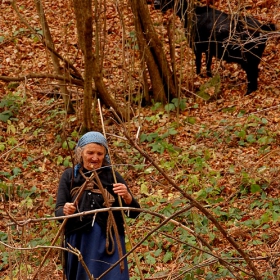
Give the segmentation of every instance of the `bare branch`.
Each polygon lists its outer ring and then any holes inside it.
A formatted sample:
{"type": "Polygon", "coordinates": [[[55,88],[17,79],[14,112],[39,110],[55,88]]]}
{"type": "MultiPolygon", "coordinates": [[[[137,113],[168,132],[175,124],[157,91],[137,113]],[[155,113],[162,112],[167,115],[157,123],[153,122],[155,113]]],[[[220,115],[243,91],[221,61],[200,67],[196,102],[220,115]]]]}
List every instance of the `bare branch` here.
{"type": "Polygon", "coordinates": [[[186,198],[201,212],[206,216],[206,218],[210,220],[222,234],[228,241],[239,253],[244,259],[248,265],[253,272],[256,280],[261,280],[261,276],[253,263],[250,259],[246,252],[242,249],[240,247],[238,244],[228,233],[211,213],[202,205],[197,201],[190,195],[182,190],[159,166],[148,154],[139,147],[137,143],[135,143],[129,135],[123,122],[122,123],[115,111],[111,107],[111,111],[117,119],[123,129],[123,133],[127,139],[130,144],[155,167],[170,184],[186,198]]]}
{"type": "Polygon", "coordinates": [[[46,78],[50,79],[61,80],[78,86],[83,87],[83,81],[69,77],[62,76],[58,75],[50,74],[37,74],[31,73],[24,76],[13,77],[5,76],[0,76],[0,80],[7,82],[18,81],[24,81],[27,79],[46,78]]]}

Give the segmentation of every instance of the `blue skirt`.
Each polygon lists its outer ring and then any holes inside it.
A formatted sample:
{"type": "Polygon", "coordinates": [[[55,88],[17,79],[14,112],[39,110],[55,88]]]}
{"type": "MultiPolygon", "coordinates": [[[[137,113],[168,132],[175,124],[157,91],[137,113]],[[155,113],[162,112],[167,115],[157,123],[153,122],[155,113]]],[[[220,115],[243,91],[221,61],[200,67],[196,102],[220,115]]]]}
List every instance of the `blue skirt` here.
{"type": "MultiPolygon", "coordinates": [[[[106,238],[105,234],[96,222],[93,227],[89,231],[83,232],[78,232],[72,234],[66,238],[66,247],[68,247],[68,242],[73,248],[77,248],[80,252],[82,256],[84,261],[93,277],[96,278],[98,277],[108,269],[115,263],[119,260],[119,255],[116,241],[115,237],[115,251],[112,255],[108,255],[105,248],[106,238]]],[[[66,256],[66,263],[65,272],[67,280],[89,280],[88,276],[85,270],[79,261],[77,256],[67,251],[66,256]]],[[[120,263],[115,267],[108,273],[101,278],[103,280],[128,280],[129,277],[127,261],[125,258],[124,263],[124,270],[122,273],[120,269],[120,263]]],[[[122,246],[123,250],[123,254],[125,254],[125,240],[124,236],[120,236],[122,246]]]]}

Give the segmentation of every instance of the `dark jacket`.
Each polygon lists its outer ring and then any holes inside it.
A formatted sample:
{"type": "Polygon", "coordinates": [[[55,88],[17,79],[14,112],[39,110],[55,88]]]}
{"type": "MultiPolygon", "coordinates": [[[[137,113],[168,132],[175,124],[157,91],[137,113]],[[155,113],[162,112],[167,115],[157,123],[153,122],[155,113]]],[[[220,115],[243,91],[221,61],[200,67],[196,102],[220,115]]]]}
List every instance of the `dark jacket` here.
{"type": "MultiPolygon", "coordinates": [[[[85,178],[79,173],[75,179],[72,175],[73,170],[70,168],[65,170],[60,179],[57,197],[55,212],[55,216],[64,216],[63,207],[66,202],[73,202],[76,196],[71,196],[71,192],[74,188],[79,187],[85,182],[85,178]]],[[[89,190],[85,190],[79,201],[79,204],[77,212],[87,211],[96,209],[105,208],[102,194],[95,193],[89,190]]],[[[92,226],[93,218],[93,214],[74,218],[69,218],[66,225],[65,232],[66,235],[74,232],[80,230],[84,231],[88,229],[92,226]]],[[[114,179],[111,167],[106,167],[97,172],[103,186],[108,192],[114,196],[115,200],[111,207],[116,207],[120,206],[119,204],[117,195],[113,191],[113,187],[114,179]]],[[[101,212],[96,214],[95,220],[105,232],[107,226],[108,212],[101,212]]],[[[119,234],[124,234],[124,228],[123,224],[124,222],[120,211],[112,211],[118,228],[119,234]]],[[[122,199],[122,206],[127,207],[140,208],[140,206],[136,199],[132,196],[132,203],[128,206],[122,199]]],[[[115,171],[117,182],[127,185],[125,181],[119,173],[115,171]]],[[[129,211],[129,218],[135,218],[139,215],[139,211],[129,211]]],[[[91,173],[84,169],[83,172],[87,177],[90,177],[91,173]]],[[[96,185],[93,188],[98,189],[96,185]]],[[[130,189],[128,189],[131,195],[130,189]]]]}

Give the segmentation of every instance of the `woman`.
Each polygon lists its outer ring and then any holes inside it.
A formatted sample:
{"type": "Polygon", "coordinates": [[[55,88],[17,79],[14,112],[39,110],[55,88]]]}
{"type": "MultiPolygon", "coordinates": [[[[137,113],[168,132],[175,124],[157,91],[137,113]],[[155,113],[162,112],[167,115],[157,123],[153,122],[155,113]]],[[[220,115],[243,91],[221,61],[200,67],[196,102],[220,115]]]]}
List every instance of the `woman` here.
{"type": "MultiPolygon", "coordinates": [[[[135,199],[120,174],[115,171],[115,178],[112,169],[109,165],[107,141],[101,133],[97,132],[88,132],[80,138],[75,149],[75,158],[76,164],[73,170],[70,168],[65,170],[61,177],[58,189],[55,216],[63,216],[85,211],[103,208],[110,206],[114,207],[119,206],[140,208],[139,203],[135,199]],[[73,203],[79,192],[81,187],[88,178],[92,178],[86,184],[85,190],[83,192],[77,203],[73,203]],[[118,204],[121,199],[121,205],[118,204]],[[97,173],[98,178],[95,177],[97,173]]],[[[69,247],[78,249],[91,275],[95,278],[99,277],[125,254],[125,241],[123,221],[123,217],[121,211],[106,211],[90,215],[82,216],[68,219],[65,230],[65,243],[69,247]]],[[[65,255],[65,272],[67,280],[85,280],[89,278],[87,273],[76,255],[68,251],[65,255]]],[[[125,280],[129,279],[127,262],[125,258],[124,261],[119,264],[102,277],[102,280],[125,280]]],[[[130,211],[126,213],[128,217],[135,218],[138,216],[139,212],[134,211],[130,211]]]]}

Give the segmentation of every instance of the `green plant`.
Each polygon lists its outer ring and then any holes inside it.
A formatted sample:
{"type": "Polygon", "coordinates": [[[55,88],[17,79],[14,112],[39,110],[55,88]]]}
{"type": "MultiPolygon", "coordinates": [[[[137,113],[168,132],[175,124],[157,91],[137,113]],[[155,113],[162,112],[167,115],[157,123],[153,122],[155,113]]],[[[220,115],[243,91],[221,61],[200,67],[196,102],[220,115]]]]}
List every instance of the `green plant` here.
{"type": "Polygon", "coordinates": [[[234,133],[239,139],[239,145],[243,146],[247,144],[252,144],[257,143],[262,146],[266,146],[270,144],[275,141],[274,138],[274,134],[270,133],[265,127],[268,123],[267,119],[263,118],[260,118],[254,115],[251,115],[245,124],[237,124],[236,127],[237,128],[234,132],[234,133]]]}
{"type": "Polygon", "coordinates": [[[60,155],[59,154],[56,158],[56,163],[57,165],[61,165],[61,164],[66,167],[71,167],[72,165],[71,157],[69,156],[64,157],[60,155]]]}
{"type": "Polygon", "coordinates": [[[13,92],[4,96],[0,101],[0,108],[4,109],[4,111],[0,113],[0,121],[6,122],[10,119],[14,119],[15,117],[18,113],[21,106],[25,101],[25,98],[21,98],[23,97],[17,92],[13,92]]]}
{"type": "MultiPolygon", "coordinates": [[[[7,251],[6,252],[4,248],[1,248],[3,246],[0,246],[1,251],[1,257],[0,261],[1,259],[0,266],[0,270],[1,272],[3,268],[9,264],[9,253],[7,251]]],[[[1,231],[0,234],[1,236],[1,231]]]]}
{"type": "Polygon", "coordinates": [[[217,97],[220,92],[221,83],[220,79],[220,76],[221,75],[217,74],[208,81],[204,84],[200,86],[199,90],[197,93],[197,95],[201,97],[205,100],[207,101],[208,100],[211,98],[211,94],[210,96],[208,92],[212,87],[214,92],[214,97],[217,97]]]}
{"type": "Polygon", "coordinates": [[[139,50],[139,47],[137,43],[137,37],[135,31],[131,31],[129,34],[129,36],[126,41],[126,46],[135,50],[139,50]]]}
{"type": "Polygon", "coordinates": [[[20,168],[16,167],[15,166],[12,170],[12,172],[0,171],[0,179],[1,177],[5,180],[1,180],[0,183],[0,194],[2,194],[2,196],[8,199],[9,199],[15,195],[17,190],[18,188],[19,190],[19,186],[15,186],[13,183],[9,183],[13,180],[18,176],[20,176],[22,171],[20,168]]]}
{"type": "Polygon", "coordinates": [[[177,109],[181,110],[185,110],[186,108],[186,99],[181,99],[176,98],[172,99],[170,103],[166,105],[165,106],[164,108],[166,112],[175,111],[177,109]]]}
{"type": "Polygon", "coordinates": [[[145,142],[143,141],[152,142],[148,145],[152,148],[151,151],[153,152],[157,152],[161,154],[166,150],[170,152],[174,152],[176,151],[173,146],[173,145],[164,140],[170,136],[176,135],[178,133],[177,132],[174,128],[170,128],[162,134],[160,134],[157,132],[152,133],[148,134],[143,133],[140,137],[140,142],[145,142]]]}

